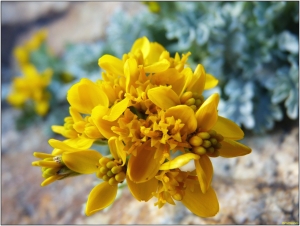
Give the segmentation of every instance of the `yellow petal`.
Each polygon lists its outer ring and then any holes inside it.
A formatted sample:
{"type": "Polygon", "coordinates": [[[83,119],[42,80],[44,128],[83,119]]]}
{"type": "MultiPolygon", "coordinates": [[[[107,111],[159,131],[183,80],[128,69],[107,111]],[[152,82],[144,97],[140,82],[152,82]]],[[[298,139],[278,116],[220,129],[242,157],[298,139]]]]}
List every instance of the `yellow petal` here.
{"type": "Polygon", "coordinates": [[[82,113],[87,114],[91,114],[92,109],[98,105],[107,106],[109,105],[109,101],[108,98],[98,85],[87,79],[80,79],[82,80],[78,83],[72,86],[67,95],[67,99],[71,106],[79,112],[82,113]]]}
{"type": "Polygon", "coordinates": [[[182,123],[185,124],[181,132],[182,136],[185,133],[191,133],[195,131],[197,127],[197,123],[194,112],[191,108],[185,105],[177,105],[179,106],[172,107],[167,110],[165,114],[166,117],[174,116],[175,119],[181,119],[182,123]]]}
{"type": "Polygon", "coordinates": [[[145,59],[148,55],[150,50],[150,44],[149,40],[145,37],[143,37],[138,39],[137,39],[134,43],[132,47],[130,52],[134,54],[140,49],[143,54],[143,58],[145,59]]]}
{"type": "Polygon", "coordinates": [[[64,151],[76,151],[76,149],[68,145],[61,141],[53,139],[51,139],[47,142],[49,143],[51,147],[58,149],[60,149],[64,151]]]}
{"type": "Polygon", "coordinates": [[[165,163],[160,166],[159,170],[166,170],[179,168],[187,164],[190,160],[194,159],[195,160],[199,159],[199,155],[198,155],[191,153],[185,153],[187,154],[183,154],[165,163]]]}
{"type": "Polygon", "coordinates": [[[201,64],[198,64],[195,70],[193,75],[193,79],[187,88],[189,91],[196,92],[201,94],[202,93],[204,89],[206,76],[204,68],[201,64]]]}
{"type": "Polygon", "coordinates": [[[77,121],[82,121],[83,119],[81,115],[77,110],[76,112],[76,109],[72,107],[69,107],[69,111],[71,116],[74,121],[74,123],[79,122],[77,121]]]}
{"type": "Polygon", "coordinates": [[[159,169],[160,165],[160,163],[159,163],[162,158],[162,152],[158,152],[156,156],[156,152],[155,148],[145,147],[146,148],[142,148],[138,151],[137,156],[131,156],[128,163],[128,174],[130,178],[133,182],[140,183],[145,182],[153,178],[157,173],[159,169]]]}
{"type": "Polygon", "coordinates": [[[218,83],[219,82],[218,79],[216,79],[213,75],[209,74],[206,74],[206,80],[204,89],[206,89],[204,90],[210,89],[216,86],[218,83]]]}
{"type": "Polygon", "coordinates": [[[224,137],[233,140],[239,140],[243,138],[244,137],[244,133],[238,125],[232,121],[226,118],[219,116],[218,115],[218,119],[212,130],[214,130],[218,133],[219,133],[224,137]]]}
{"type": "Polygon", "coordinates": [[[124,65],[123,61],[113,56],[109,55],[105,54],[107,55],[103,55],[98,61],[98,65],[104,70],[113,74],[118,75],[123,75],[124,73],[124,65]]]}
{"type": "Polygon", "coordinates": [[[185,194],[182,200],[182,203],[192,212],[197,215],[201,217],[212,217],[216,215],[218,213],[219,209],[219,205],[217,197],[212,187],[209,188],[205,194],[202,193],[199,186],[194,186],[194,191],[192,192],[188,187],[185,191],[185,194]]]}
{"type": "Polygon", "coordinates": [[[207,190],[207,178],[205,173],[201,166],[202,165],[198,162],[200,161],[194,160],[195,165],[196,169],[196,171],[198,179],[202,193],[204,193],[205,194],[207,190]]]}
{"type": "Polygon", "coordinates": [[[82,136],[78,137],[70,139],[64,140],[64,143],[71,147],[75,148],[73,149],[81,150],[85,150],[91,147],[95,139],[89,139],[82,136]]]}
{"type": "Polygon", "coordinates": [[[152,64],[148,66],[144,67],[145,72],[148,73],[155,73],[162,72],[166,70],[170,67],[170,62],[168,60],[164,59],[161,60],[152,64]]]}
{"type": "Polygon", "coordinates": [[[185,86],[184,87],[186,78],[184,74],[180,74],[175,68],[170,68],[160,73],[155,73],[151,79],[152,80],[151,82],[156,85],[158,86],[162,85],[163,86],[167,85],[171,85],[173,90],[174,90],[179,97],[184,90],[185,86]]]}
{"type": "Polygon", "coordinates": [[[157,61],[159,60],[159,58],[163,51],[165,51],[165,48],[161,45],[160,44],[155,42],[151,42],[150,45],[150,53],[147,58],[148,62],[148,64],[152,64],[157,61]]]}
{"type": "Polygon", "coordinates": [[[134,182],[130,180],[129,176],[127,174],[126,178],[126,182],[127,180],[128,187],[132,195],[139,201],[144,201],[146,202],[153,197],[152,193],[156,191],[158,184],[158,180],[154,177],[151,179],[143,183],[134,183],[134,182]]]}
{"type": "Polygon", "coordinates": [[[196,113],[196,117],[198,126],[201,130],[202,131],[207,131],[211,129],[216,123],[218,118],[217,106],[218,106],[219,99],[219,95],[216,93],[214,94],[212,94],[201,106],[197,111],[196,113]]]}
{"type": "Polygon", "coordinates": [[[45,158],[51,158],[55,157],[51,154],[39,152],[34,152],[33,155],[38,158],[44,159],[45,158]]]}
{"type": "Polygon", "coordinates": [[[92,150],[82,150],[84,151],[68,152],[64,152],[62,155],[62,159],[64,164],[70,169],[75,172],[83,174],[90,174],[95,172],[98,170],[99,160],[102,156],[99,152],[92,150]]]}
{"type": "Polygon", "coordinates": [[[129,92],[132,85],[137,81],[139,73],[138,66],[136,60],[133,58],[128,58],[130,59],[126,60],[124,67],[124,70],[126,78],[126,92],[129,92]]]}
{"type": "Polygon", "coordinates": [[[228,139],[225,138],[221,143],[222,146],[220,150],[219,148],[219,152],[220,156],[228,158],[242,156],[246,155],[250,153],[251,153],[251,149],[249,147],[235,141],[228,139]]]}
{"type": "Polygon", "coordinates": [[[102,106],[98,106],[93,109],[91,117],[93,122],[96,126],[100,132],[104,137],[108,139],[111,137],[116,135],[111,129],[112,126],[116,126],[118,125],[117,122],[111,122],[103,119],[103,118],[109,111],[110,110],[106,107],[102,106]]]}
{"type": "Polygon", "coordinates": [[[52,176],[51,176],[44,180],[41,184],[41,186],[46,186],[56,181],[57,180],[58,180],[64,176],[60,175],[54,175],[52,176]]]}
{"type": "Polygon", "coordinates": [[[130,101],[129,100],[127,97],[116,104],[112,106],[112,107],[109,112],[109,114],[104,116],[103,119],[104,119],[111,122],[117,120],[124,112],[128,106],[130,101]]]}
{"type": "Polygon", "coordinates": [[[165,110],[169,108],[180,104],[180,101],[178,95],[170,88],[172,87],[159,86],[161,87],[156,87],[149,90],[148,91],[148,98],[156,105],[162,109],[165,110]]]}
{"type": "Polygon", "coordinates": [[[51,126],[52,131],[55,133],[61,134],[62,135],[65,129],[65,127],[64,126],[60,126],[55,125],[51,126]]]}
{"type": "Polygon", "coordinates": [[[116,159],[121,159],[123,164],[122,165],[122,166],[125,165],[126,161],[126,152],[124,150],[124,145],[122,141],[121,141],[116,137],[111,137],[108,141],[108,143],[110,150],[111,153],[115,160],[116,159]]]}
{"type": "Polygon", "coordinates": [[[112,204],[115,199],[117,194],[118,186],[114,185],[110,185],[108,182],[104,182],[100,184],[99,184],[93,188],[88,197],[85,212],[88,217],[96,212],[101,210],[112,204]]]}
{"type": "MultiPolygon", "coordinates": [[[[210,186],[214,172],[214,169],[209,157],[206,155],[201,155],[201,158],[199,160],[200,165],[205,175],[206,181],[206,187],[205,191],[207,191],[210,186]]],[[[203,190],[202,192],[204,193],[203,190]]]]}

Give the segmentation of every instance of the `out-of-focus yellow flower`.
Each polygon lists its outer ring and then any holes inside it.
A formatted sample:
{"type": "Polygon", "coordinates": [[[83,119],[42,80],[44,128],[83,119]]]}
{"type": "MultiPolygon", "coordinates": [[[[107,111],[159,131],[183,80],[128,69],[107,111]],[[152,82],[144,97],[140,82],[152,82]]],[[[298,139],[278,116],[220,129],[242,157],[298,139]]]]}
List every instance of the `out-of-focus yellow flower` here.
{"type": "Polygon", "coordinates": [[[39,48],[42,43],[46,40],[48,33],[49,32],[45,29],[41,29],[39,30],[33,34],[33,35],[26,43],[25,41],[24,48],[25,48],[29,51],[33,51],[39,48]]]}
{"type": "Polygon", "coordinates": [[[146,5],[147,5],[150,11],[154,13],[156,13],[160,12],[160,4],[159,6],[158,2],[152,1],[149,1],[145,2],[141,2],[146,5]]]}
{"type": "Polygon", "coordinates": [[[37,50],[46,39],[47,37],[47,30],[45,29],[41,29],[34,33],[30,40],[26,41],[24,45],[21,45],[14,48],[13,53],[15,58],[21,69],[25,66],[25,65],[30,64],[30,55],[33,51],[37,50]]]}
{"type": "Polygon", "coordinates": [[[49,109],[49,105],[50,93],[45,88],[50,84],[53,72],[51,69],[46,69],[44,72],[40,73],[37,70],[33,65],[27,64],[22,68],[23,76],[14,78],[13,81],[12,90],[10,94],[8,95],[7,100],[10,104],[16,107],[21,107],[28,101],[33,101],[35,110],[37,114],[43,116],[47,113],[49,109]]]}
{"type": "MultiPolygon", "coordinates": [[[[123,55],[122,60],[110,55],[103,55],[97,63],[105,71],[101,74],[103,79],[93,82],[87,79],[83,79],[72,87],[68,92],[67,99],[70,104],[70,117],[65,118],[65,126],[52,126],[53,130],[67,138],[62,144],[80,151],[84,155],[85,149],[89,148],[93,142],[107,140],[112,156],[106,156],[90,158],[86,161],[87,166],[97,165],[96,176],[104,181],[94,187],[89,195],[85,212],[90,215],[109,206],[115,200],[119,184],[125,180],[133,196],[140,201],[147,201],[153,197],[158,199],[155,205],[160,208],[166,203],[175,204],[175,200],[180,201],[191,211],[200,217],[210,217],[216,215],[219,210],[219,205],[217,197],[211,185],[213,174],[213,167],[209,157],[233,157],[245,155],[251,152],[250,148],[235,141],[244,138],[244,132],[233,122],[218,115],[217,109],[219,100],[219,96],[215,93],[205,100],[202,94],[204,90],[209,89],[217,85],[218,81],[211,75],[205,72],[204,67],[199,64],[194,71],[187,64],[190,53],[183,54],[181,58],[177,52],[173,59],[167,50],[159,44],[150,42],[145,36],[136,40],[129,53],[123,55]],[[192,161],[195,167],[189,171],[182,171],[181,168],[192,161]]],[[[76,172],[84,172],[85,166],[79,161],[77,168],[69,168],[76,172]]]]}

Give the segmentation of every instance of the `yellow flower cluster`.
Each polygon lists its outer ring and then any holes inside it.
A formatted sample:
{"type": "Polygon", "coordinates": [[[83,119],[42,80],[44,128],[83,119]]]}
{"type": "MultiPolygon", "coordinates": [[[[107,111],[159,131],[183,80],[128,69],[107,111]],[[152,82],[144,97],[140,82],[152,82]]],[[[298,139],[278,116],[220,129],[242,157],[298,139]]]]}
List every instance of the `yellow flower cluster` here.
{"type": "Polygon", "coordinates": [[[156,205],[160,208],[166,203],[173,204],[177,201],[181,201],[191,212],[202,217],[212,217],[219,211],[218,199],[211,185],[213,174],[213,168],[210,158],[219,156],[227,158],[246,155],[252,152],[250,148],[236,141],[244,137],[243,131],[233,122],[218,115],[217,109],[219,100],[218,94],[214,94],[205,100],[202,94],[205,89],[209,89],[217,85],[218,81],[211,75],[206,73],[203,66],[199,64],[194,71],[186,64],[190,53],[183,54],[181,58],[177,52],[174,58],[160,44],[151,42],[146,37],[142,37],[135,41],[129,53],[123,55],[122,60],[110,55],[103,55],[98,61],[99,65],[103,70],[102,79],[95,82],[85,79],[72,86],[68,92],[67,99],[70,105],[70,116],[65,118],[65,124],[61,126],[53,126],[52,130],[68,138],[62,142],[51,139],[49,143],[54,149],[52,154],[35,153],[34,155],[42,160],[34,162],[33,165],[42,167],[45,180],[41,185],[46,185],[56,180],[61,179],[69,175],[95,173],[103,182],[95,186],[89,195],[85,212],[88,216],[107,207],[115,200],[119,184],[126,182],[133,196],[140,201],[147,201],[153,197],[157,198],[156,205]],[[112,156],[102,156],[97,151],[89,150],[94,142],[107,142],[112,156]],[[195,164],[191,169],[185,170],[184,166],[191,162],[195,164]]]}
{"type": "Polygon", "coordinates": [[[33,37],[22,46],[19,46],[14,49],[14,55],[20,67],[23,77],[15,77],[13,81],[11,93],[7,96],[7,100],[13,107],[23,108],[25,104],[31,101],[33,102],[33,106],[35,111],[38,115],[43,116],[47,113],[49,109],[49,105],[50,93],[46,91],[46,87],[50,84],[53,73],[53,71],[49,68],[41,73],[36,69],[34,65],[30,63],[30,55],[33,51],[38,49],[46,37],[46,30],[41,30],[36,32],[33,37]]]}

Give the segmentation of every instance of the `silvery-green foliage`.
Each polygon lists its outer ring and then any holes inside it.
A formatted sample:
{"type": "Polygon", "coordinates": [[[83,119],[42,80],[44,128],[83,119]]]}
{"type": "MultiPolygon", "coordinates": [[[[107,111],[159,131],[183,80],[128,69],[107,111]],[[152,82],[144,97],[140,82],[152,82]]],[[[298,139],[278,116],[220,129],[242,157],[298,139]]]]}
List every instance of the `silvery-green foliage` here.
{"type": "Polygon", "coordinates": [[[246,81],[242,79],[232,79],[225,85],[224,92],[228,96],[227,100],[223,100],[223,102],[219,109],[221,115],[233,120],[239,125],[243,124],[246,128],[251,129],[255,127],[255,120],[252,114],[253,110],[253,103],[252,101],[255,94],[253,89],[254,85],[251,81],[246,81]]]}
{"type": "MultiPolygon", "coordinates": [[[[230,118],[239,124],[258,132],[262,132],[272,129],[275,120],[282,120],[284,107],[289,118],[294,119],[298,118],[298,87],[299,27],[299,2],[183,2],[172,2],[172,7],[176,10],[168,11],[164,6],[160,22],[165,26],[166,36],[173,43],[166,48],[172,51],[192,51],[191,65],[202,63],[207,71],[219,79],[219,84],[223,90],[222,94],[220,114],[230,118]],[[260,110],[263,105],[267,107],[260,110]]],[[[163,6],[170,3],[159,3],[163,6]]]]}
{"type": "MultiPolygon", "coordinates": [[[[156,18],[157,19],[155,14],[151,14],[148,10],[144,10],[138,14],[133,16],[117,8],[112,16],[109,25],[106,30],[106,48],[107,46],[106,52],[114,55],[122,59],[122,54],[129,52],[132,45],[136,39],[146,35],[150,41],[153,39],[153,33],[149,31],[153,30],[152,26],[157,24],[156,18]]],[[[156,29],[160,29],[157,26],[156,29]]]]}
{"type": "Polygon", "coordinates": [[[65,65],[65,69],[74,76],[76,80],[86,77],[91,78],[100,76],[100,69],[98,65],[98,60],[104,52],[104,42],[96,42],[94,43],[86,43],[72,44],[68,44],[64,53],[62,59],[65,65]]]}
{"type": "Polygon", "coordinates": [[[274,120],[280,121],[283,117],[282,112],[279,106],[277,105],[272,103],[271,100],[270,93],[266,92],[267,91],[260,89],[257,85],[254,89],[255,95],[254,102],[253,115],[255,119],[255,126],[253,127],[253,131],[257,133],[263,133],[267,131],[272,129],[274,125],[274,120]]]}

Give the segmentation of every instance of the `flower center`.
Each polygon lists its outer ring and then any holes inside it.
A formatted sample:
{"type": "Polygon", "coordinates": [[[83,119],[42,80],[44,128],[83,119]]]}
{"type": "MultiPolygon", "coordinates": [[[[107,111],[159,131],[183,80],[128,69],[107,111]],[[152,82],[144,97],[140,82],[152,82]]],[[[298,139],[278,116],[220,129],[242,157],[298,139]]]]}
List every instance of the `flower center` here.
{"type": "Polygon", "coordinates": [[[187,177],[189,173],[187,172],[183,172],[178,169],[174,169],[174,170],[161,171],[159,175],[155,177],[161,182],[158,191],[155,195],[158,199],[154,206],[158,206],[160,208],[167,202],[171,204],[175,204],[173,200],[181,201],[183,199],[185,192],[186,186],[185,182],[187,177]]]}
{"type": "Polygon", "coordinates": [[[218,134],[213,130],[211,130],[207,132],[199,132],[193,136],[189,139],[189,142],[192,147],[192,151],[196,154],[201,155],[206,154],[211,157],[218,157],[219,153],[218,149],[220,149],[222,145],[221,146],[221,142],[224,139],[222,135],[218,134]]]}
{"type": "Polygon", "coordinates": [[[121,166],[122,163],[119,161],[112,159],[110,159],[106,157],[102,157],[99,161],[99,162],[101,166],[98,171],[96,176],[103,180],[108,182],[111,185],[118,185],[116,184],[121,183],[125,180],[126,176],[126,168],[125,166],[121,166]]]}

